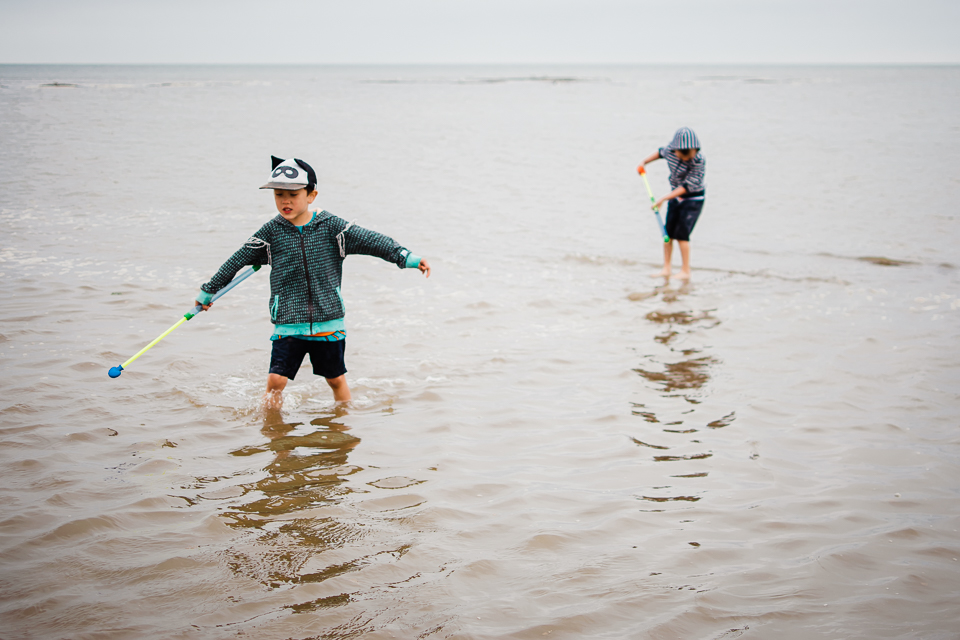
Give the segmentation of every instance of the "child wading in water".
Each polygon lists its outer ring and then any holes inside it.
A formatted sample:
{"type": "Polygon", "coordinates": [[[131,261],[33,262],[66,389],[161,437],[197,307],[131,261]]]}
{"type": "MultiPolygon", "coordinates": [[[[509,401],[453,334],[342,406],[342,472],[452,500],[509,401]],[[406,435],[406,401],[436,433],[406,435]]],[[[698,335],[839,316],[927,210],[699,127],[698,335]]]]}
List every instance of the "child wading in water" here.
{"type": "Polygon", "coordinates": [[[278,409],[282,403],[282,392],[288,381],[294,379],[306,354],[310,354],[314,374],[323,376],[331,388],[336,401],[348,401],[352,397],[346,381],[344,305],[341,295],[342,261],[350,254],[373,255],[403,268],[417,268],[429,278],[430,267],[426,260],[413,254],[389,237],[354,225],[325,211],[309,211],[317,195],[315,171],[303,160],[272,158],[273,168],[270,181],[260,189],[272,189],[279,214],[260,228],[221,267],[209,282],[203,284],[196,302],[208,310],[213,295],[229,283],[237,272],[247,265],[270,265],[270,317],[274,325],[272,354],[264,401],[265,408],[278,409]]]}
{"type": "Polygon", "coordinates": [[[657,210],[664,202],[669,201],[665,227],[670,242],[664,244],[664,265],[662,271],[652,277],[666,277],[671,275],[671,264],[674,239],[679,245],[682,261],[681,271],[676,277],[686,279],[690,277],[690,236],[704,205],[705,193],[705,159],[700,150],[700,143],[696,135],[691,129],[685,127],[677,130],[670,144],[660,149],[644,159],[640,167],[661,158],[666,160],[670,171],[669,181],[673,190],[661,198],[652,207],[657,210]]]}

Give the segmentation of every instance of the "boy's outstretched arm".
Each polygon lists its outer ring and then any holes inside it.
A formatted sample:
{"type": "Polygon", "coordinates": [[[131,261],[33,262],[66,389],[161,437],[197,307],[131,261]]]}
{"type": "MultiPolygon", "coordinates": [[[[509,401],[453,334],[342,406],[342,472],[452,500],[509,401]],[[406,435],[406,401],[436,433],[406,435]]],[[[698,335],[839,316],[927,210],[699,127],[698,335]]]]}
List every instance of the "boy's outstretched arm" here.
{"type": "Polygon", "coordinates": [[[209,309],[212,304],[212,297],[221,289],[231,282],[238,271],[247,265],[261,265],[269,263],[269,254],[267,248],[270,245],[255,236],[250,239],[224,263],[210,281],[201,286],[200,294],[195,300],[195,304],[201,305],[204,311],[209,309]]]}
{"type": "Polygon", "coordinates": [[[357,254],[374,256],[394,264],[400,268],[417,268],[429,278],[430,266],[423,258],[403,247],[392,238],[383,234],[366,229],[353,224],[348,224],[343,220],[338,218],[331,231],[338,231],[337,238],[341,251],[341,258],[351,254],[357,254]]]}

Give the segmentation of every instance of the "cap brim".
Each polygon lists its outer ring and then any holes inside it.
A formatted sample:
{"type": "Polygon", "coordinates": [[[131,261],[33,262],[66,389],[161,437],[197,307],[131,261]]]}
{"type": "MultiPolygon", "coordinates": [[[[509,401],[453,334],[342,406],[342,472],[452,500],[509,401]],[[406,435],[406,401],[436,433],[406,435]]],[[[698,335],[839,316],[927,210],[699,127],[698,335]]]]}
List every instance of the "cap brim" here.
{"type": "Polygon", "coordinates": [[[280,182],[270,182],[260,187],[260,189],[270,189],[293,190],[298,190],[307,187],[307,183],[296,184],[292,183],[280,182]]]}

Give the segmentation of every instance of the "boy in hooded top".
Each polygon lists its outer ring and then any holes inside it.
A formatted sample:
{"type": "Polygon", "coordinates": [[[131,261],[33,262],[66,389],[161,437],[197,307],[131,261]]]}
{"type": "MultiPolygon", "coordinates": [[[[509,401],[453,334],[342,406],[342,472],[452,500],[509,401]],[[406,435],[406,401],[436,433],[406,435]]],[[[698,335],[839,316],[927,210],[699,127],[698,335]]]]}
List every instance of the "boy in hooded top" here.
{"type": "Polygon", "coordinates": [[[272,158],[273,168],[270,180],[260,189],[272,189],[279,214],[260,228],[221,267],[209,282],[203,284],[196,302],[208,310],[213,295],[229,283],[240,269],[248,265],[270,265],[270,317],[275,326],[272,337],[273,347],[264,401],[266,408],[280,408],[283,392],[288,380],[294,379],[305,355],[309,353],[314,373],[325,378],[337,402],[351,400],[351,393],[346,381],[344,305],[340,292],[343,260],[350,254],[373,255],[403,268],[417,268],[429,278],[431,268],[426,260],[412,253],[389,237],[357,226],[327,212],[309,209],[317,196],[315,171],[303,160],[272,158]]]}
{"type": "Polygon", "coordinates": [[[669,277],[671,273],[671,262],[674,239],[679,244],[682,261],[681,272],[675,277],[687,280],[690,276],[690,236],[704,205],[705,193],[705,159],[700,150],[700,143],[696,135],[691,129],[684,127],[676,131],[672,141],[667,145],[643,160],[640,169],[649,163],[661,158],[666,160],[670,171],[669,181],[673,190],[661,198],[652,207],[657,210],[665,202],[669,201],[665,227],[670,242],[664,244],[664,265],[662,270],[652,277],[669,277]]]}

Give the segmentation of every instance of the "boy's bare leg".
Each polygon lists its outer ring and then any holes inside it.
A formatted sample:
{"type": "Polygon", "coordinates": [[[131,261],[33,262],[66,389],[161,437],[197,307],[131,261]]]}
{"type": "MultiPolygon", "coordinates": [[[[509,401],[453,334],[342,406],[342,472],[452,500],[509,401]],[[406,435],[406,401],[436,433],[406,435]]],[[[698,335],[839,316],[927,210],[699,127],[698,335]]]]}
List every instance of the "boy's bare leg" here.
{"type": "Polygon", "coordinates": [[[336,378],[326,378],[326,381],[332,390],[333,392],[335,401],[340,402],[345,402],[351,400],[351,393],[344,374],[336,378]]]}
{"type": "Polygon", "coordinates": [[[282,392],[287,383],[288,378],[271,372],[268,376],[266,390],[263,397],[263,406],[267,409],[281,409],[283,401],[282,392]]]}
{"type": "Polygon", "coordinates": [[[661,272],[653,275],[652,277],[669,277],[671,273],[672,252],[673,246],[673,241],[671,238],[670,242],[664,244],[663,252],[664,254],[664,266],[661,272]]]}
{"type": "Polygon", "coordinates": [[[676,277],[679,279],[690,279],[690,245],[689,241],[678,240],[678,242],[682,259],[682,263],[681,272],[676,277]]]}

